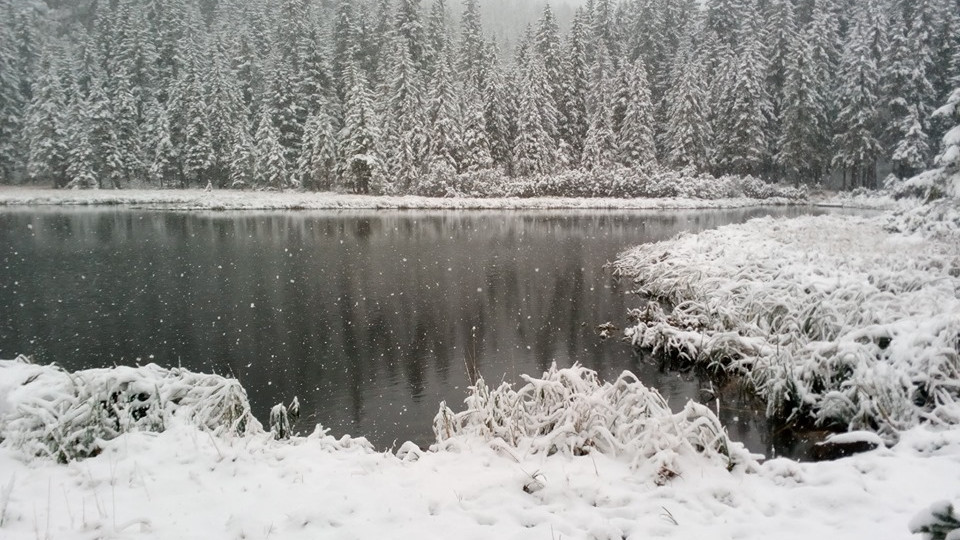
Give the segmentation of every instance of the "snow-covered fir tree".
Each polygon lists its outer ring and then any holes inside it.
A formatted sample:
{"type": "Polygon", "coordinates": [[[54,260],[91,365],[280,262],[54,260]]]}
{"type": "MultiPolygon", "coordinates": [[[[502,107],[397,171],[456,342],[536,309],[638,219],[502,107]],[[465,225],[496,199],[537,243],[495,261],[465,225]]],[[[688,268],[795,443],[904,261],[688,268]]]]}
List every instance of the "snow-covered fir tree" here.
{"type": "Polygon", "coordinates": [[[657,167],[758,175],[773,181],[835,182],[842,176],[846,186],[875,185],[878,166],[904,178],[929,166],[950,123],[932,111],[949,96],[960,69],[960,13],[955,0],[627,0],[590,0],[574,11],[550,3],[511,25],[522,33],[484,26],[479,0],[217,0],[117,0],[79,5],[49,1],[45,10],[29,2],[0,1],[0,181],[67,185],[139,186],[250,185],[406,193],[417,189],[424,175],[441,167],[448,176],[489,169],[484,178],[556,174],[578,168],[657,167]],[[260,164],[268,156],[275,140],[284,159],[260,164]],[[286,167],[267,181],[262,171],[286,167]],[[604,85],[596,84],[596,71],[606,72],[604,85]]]}
{"type": "Polygon", "coordinates": [[[703,68],[698,58],[694,56],[691,42],[689,36],[681,46],[674,64],[673,84],[665,96],[667,107],[667,116],[663,134],[663,146],[667,163],[677,168],[690,167],[700,170],[705,170],[709,164],[711,133],[705,109],[706,98],[702,74],[703,68]]]}

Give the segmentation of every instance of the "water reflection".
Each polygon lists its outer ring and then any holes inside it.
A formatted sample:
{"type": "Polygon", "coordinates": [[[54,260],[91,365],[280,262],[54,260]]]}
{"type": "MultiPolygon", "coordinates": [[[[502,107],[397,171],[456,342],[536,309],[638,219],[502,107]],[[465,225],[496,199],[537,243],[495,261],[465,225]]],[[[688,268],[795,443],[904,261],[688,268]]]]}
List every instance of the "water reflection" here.
{"type": "MultiPolygon", "coordinates": [[[[661,369],[653,362],[636,358],[623,343],[599,340],[595,326],[608,321],[622,327],[632,300],[602,267],[627,247],[762,215],[810,212],[798,209],[656,212],[344,212],[198,213],[154,212],[107,209],[4,210],[0,215],[0,357],[28,353],[71,369],[152,362],[238,376],[249,390],[256,415],[264,419],[270,406],[298,395],[309,423],[320,422],[338,434],[365,435],[382,448],[405,439],[428,443],[431,421],[440,400],[460,404],[471,372],[479,372],[490,381],[517,380],[519,373],[540,373],[554,361],[566,366],[577,360],[611,379],[627,368],[661,390],[674,407],[701,394],[707,382],[661,369]]],[[[722,413],[734,437],[747,441],[754,450],[770,453],[772,441],[763,420],[741,403],[724,398],[722,413]]]]}

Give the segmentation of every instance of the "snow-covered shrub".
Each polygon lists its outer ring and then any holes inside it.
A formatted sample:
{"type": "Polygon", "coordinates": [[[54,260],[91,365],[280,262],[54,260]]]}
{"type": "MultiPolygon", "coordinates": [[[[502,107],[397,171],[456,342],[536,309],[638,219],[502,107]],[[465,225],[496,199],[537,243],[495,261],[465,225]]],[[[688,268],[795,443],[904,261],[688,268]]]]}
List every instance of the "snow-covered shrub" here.
{"type": "Polygon", "coordinates": [[[914,534],[922,534],[925,540],[960,540],[960,515],[949,501],[937,501],[913,517],[909,523],[909,531],[914,534]]]}
{"type": "Polygon", "coordinates": [[[595,372],[578,365],[560,370],[554,365],[540,378],[523,375],[526,384],[516,390],[505,382],[493,390],[480,378],[465,400],[466,409],[456,413],[442,403],[434,422],[434,430],[439,446],[446,448],[474,440],[506,445],[522,452],[551,454],[582,455],[592,452],[628,457],[637,468],[648,468],[652,474],[680,473],[680,457],[698,456],[721,463],[731,469],[739,465],[751,466],[755,459],[739,444],[731,441],[714,413],[700,404],[690,402],[678,413],[673,413],[657,390],[647,388],[631,373],[625,372],[614,382],[601,382],[595,372]]]}
{"type": "Polygon", "coordinates": [[[956,416],[960,391],[960,242],[894,235],[883,232],[884,218],[869,219],[823,216],[781,220],[766,218],[654,244],[646,244],[621,255],[616,265],[618,274],[635,279],[640,293],[673,307],[665,310],[655,303],[631,313],[637,323],[625,332],[635,345],[663,352],[687,362],[747,378],[768,404],[768,415],[788,419],[811,419],[823,423],[878,431],[893,438],[896,432],[926,419],[949,421],[956,416]]]}
{"type": "Polygon", "coordinates": [[[616,166],[594,170],[573,169],[553,174],[538,174],[521,177],[511,177],[499,169],[465,172],[457,175],[432,173],[424,176],[414,188],[413,194],[436,197],[516,197],[521,198],[544,197],[576,197],[657,198],[676,197],[713,200],[724,198],[743,197],[761,199],[781,198],[791,200],[804,200],[807,195],[805,189],[769,184],[757,178],[729,176],[717,177],[691,169],[677,170],[648,165],[635,168],[616,166]]]}
{"type": "Polygon", "coordinates": [[[194,373],[181,368],[165,369],[153,364],[141,367],[121,367],[84,370],[71,373],[53,365],[39,366],[28,364],[24,356],[12,361],[0,360],[0,370],[20,381],[18,385],[0,392],[0,439],[30,455],[51,457],[60,461],[68,461],[98,455],[102,443],[129,431],[163,431],[174,417],[211,432],[222,434],[258,433],[263,429],[251,413],[246,393],[238,381],[220,376],[194,373]]]}

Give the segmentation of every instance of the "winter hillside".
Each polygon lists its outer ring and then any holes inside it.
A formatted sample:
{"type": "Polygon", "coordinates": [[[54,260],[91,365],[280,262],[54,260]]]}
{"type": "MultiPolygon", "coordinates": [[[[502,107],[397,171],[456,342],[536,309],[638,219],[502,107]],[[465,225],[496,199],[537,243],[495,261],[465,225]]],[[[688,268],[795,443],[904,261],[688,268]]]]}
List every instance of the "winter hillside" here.
{"type": "Polygon", "coordinates": [[[794,0],[746,1],[604,0],[548,3],[507,0],[122,0],[114,1],[0,0],[0,183],[69,187],[229,187],[433,196],[462,195],[502,196],[512,191],[543,196],[667,196],[684,177],[733,175],[840,189],[880,187],[884,178],[895,183],[929,167],[947,126],[933,114],[954,88],[952,80],[960,75],[960,11],[955,0],[794,0]],[[653,175],[666,182],[653,190],[643,183],[653,175]]]}

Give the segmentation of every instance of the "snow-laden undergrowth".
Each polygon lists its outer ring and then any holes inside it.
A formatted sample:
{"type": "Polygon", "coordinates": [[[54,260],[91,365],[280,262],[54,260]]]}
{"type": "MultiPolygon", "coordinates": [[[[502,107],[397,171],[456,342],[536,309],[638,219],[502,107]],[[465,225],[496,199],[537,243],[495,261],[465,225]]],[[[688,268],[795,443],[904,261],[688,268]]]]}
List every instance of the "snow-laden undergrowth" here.
{"type": "Polygon", "coordinates": [[[524,375],[525,384],[516,390],[507,382],[492,390],[481,378],[472,386],[463,411],[456,413],[442,403],[433,424],[439,447],[447,449],[473,445],[478,440],[505,449],[515,449],[520,453],[582,455],[595,452],[628,458],[635,468],[651,475],[660,484],[681,473],[682,464],[691,457],[700,456],[731,469],[737,466],[751,467],[756,464],[754,457],[740,444],[731,441],[714,413],[706,407],[691,401],[675,414],[656,390],[645,387],[632,373],[625,372],[613,382],[601,382],[595,372],[578,365],[560,370],[554,365],[540,378],[524,375]]]}
{"type": "Polygon", "coordinates": [[[640,293],[661,301],[672,309],[653,303],[631,313],[637,323],[626,332],[635,345],[655,349],[710,369],[747,377],[768,404],[768,415],[786,418],[811,417],[822,423],[878,431],[893,438],[896,432],[925,420],[960,423],[960,236],[957,228],[939,219],[934,206],[893,219],[913,235],[891,231],[890,219],[826,216],[779,220],[767,218],[638,247],[621,255],[616,265],[620,275],[634,279],[640,293]]]}
{"type": "Polygon", "coordinates": [[[447,197],[403,196],[377,196],[324,192],[282,191],[255,191],[182,189],[62,190],[0,186],[0,207],[35,206],[85,206],[100,205],[183,210],[237,210],[416,209],[487,209],[491,210],[512,209],[656,209],[735,208],[765,205],[792,205],[805,203],[804,198],[778,196],[781,192],[774,186],[766,187],[762,183],[748,194],[731,193],[725,198],[705,198],[689,190],[681,190],[670,196],[665,195],[655,198],[586,197],[534,195],[494,197],[490,195],[481,197],[462,194],[447,197]]]}
{"type": "Polygon", "coordinates": [[[28,455],[47,456],[63,462],[98,455],[104,442],[130,431],[162,432],[174,417],[212,433],[237,434],[262,432],[260,424],[252,415],[245,391],[238,381],[220,376],[194,373],[181,368],[165,369],[153,364],[141,367],[119,367],[68,372],[55,366],[33,365],[23,356],[13,361],[0,360],[0,440],[21,449],[28,455]]]}

